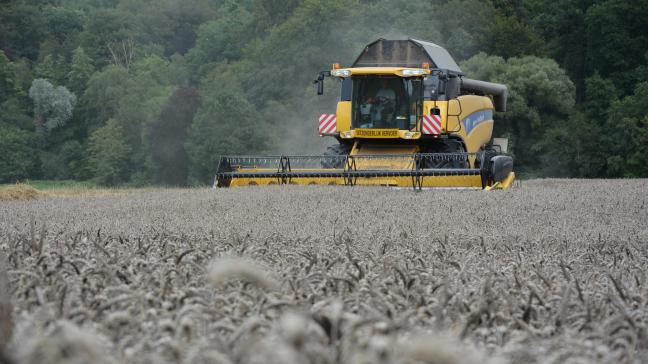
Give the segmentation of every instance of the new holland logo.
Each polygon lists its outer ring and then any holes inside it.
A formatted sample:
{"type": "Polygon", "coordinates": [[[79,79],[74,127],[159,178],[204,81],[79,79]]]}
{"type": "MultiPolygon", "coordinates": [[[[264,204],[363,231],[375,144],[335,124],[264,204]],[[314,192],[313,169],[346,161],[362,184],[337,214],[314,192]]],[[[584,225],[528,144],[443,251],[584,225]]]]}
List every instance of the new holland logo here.
{"type": "Polygon", "coordinates": [[[319,118],[319,133],[322,134],[330,134],[335,132],[336,130],[337,125],[336,120],[336,115],[334,114],[321,114],[319,118]]]}
{"type": "Polygon", "coordinates": [[[436,135],[440,134],[442,129],[441,126],[441,117],[438,115],[424,115],[423,117],[422,128],[423,134],[429,134],[436,135]]]}

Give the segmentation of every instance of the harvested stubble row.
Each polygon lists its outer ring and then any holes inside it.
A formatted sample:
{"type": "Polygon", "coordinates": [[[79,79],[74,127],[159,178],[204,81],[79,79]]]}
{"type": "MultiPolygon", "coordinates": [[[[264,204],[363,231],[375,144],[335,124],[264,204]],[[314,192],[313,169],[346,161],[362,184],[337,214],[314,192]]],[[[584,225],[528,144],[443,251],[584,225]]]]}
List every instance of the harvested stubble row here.
{"type": "MultiPolygon", "coordinates": [[[[376,188],[286,187],[154,191],[128,195],[7,202],[0,205],[0,255],[5,255],[10,292],[0,292],[0,304],[10,295],[15,326],[5,354],[11,362],[250,363],[534,363],[648,362],[647,302],[648,298],[648,180],[588,181],[537,180],[507,191],[411,191],[376,188]]],[[[0,317],[0,328],[10,324],[6,317],[0,317]]]]}

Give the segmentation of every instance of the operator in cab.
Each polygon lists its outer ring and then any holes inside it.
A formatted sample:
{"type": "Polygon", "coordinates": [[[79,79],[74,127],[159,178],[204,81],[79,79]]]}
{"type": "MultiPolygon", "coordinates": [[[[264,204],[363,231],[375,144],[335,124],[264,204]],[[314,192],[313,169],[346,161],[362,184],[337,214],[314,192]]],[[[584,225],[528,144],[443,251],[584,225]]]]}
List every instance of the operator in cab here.
{"type": "Polygon", "coordinates": [[[392,86],[387,78],[381,78],[378,89],[373,98],[370,98],[370,103],[373,105],[372,110],[372,118],[374,128],[387,128],[392,127],[394,116],[396,100],[396,93],[392,86]]]}
{"type": "Polygon", "coordinates": [[[388,103],[394,104],[396,99],[396,93],[390,85],[388,80],[384,78],[380,80],[380,88],[376,93],[375,98],[379,103],[381,99],[382,100],[388,103]]]}

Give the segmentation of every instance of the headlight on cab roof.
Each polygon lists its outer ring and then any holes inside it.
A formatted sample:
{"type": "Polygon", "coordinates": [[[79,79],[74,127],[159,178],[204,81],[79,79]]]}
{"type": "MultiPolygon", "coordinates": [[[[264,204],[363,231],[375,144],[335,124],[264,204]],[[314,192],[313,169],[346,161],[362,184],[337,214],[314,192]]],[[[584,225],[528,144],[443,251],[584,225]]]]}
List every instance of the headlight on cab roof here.
{"type": "Polygon", "coordinates": [[[347,69],[333,69],[335,70],[331,70],[331,75],[337,77],[348,77],[351,75],[351,71],[347,69]]]}
{"type": "Polygon", "coordinates": [[[404,69],[400,71],[401,75],[405,77],[416,76],[421,76],[425,74],[429,73],[429,70],[421,69],[404,69]]]}

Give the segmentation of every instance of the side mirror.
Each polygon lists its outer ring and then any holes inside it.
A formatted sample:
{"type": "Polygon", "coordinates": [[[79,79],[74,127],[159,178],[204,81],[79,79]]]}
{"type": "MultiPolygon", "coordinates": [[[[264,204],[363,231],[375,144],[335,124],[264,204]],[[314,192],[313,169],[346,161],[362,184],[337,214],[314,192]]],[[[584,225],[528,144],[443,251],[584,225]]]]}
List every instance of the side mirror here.
{"type": "Polygon", "coordinates": [[[324,91],[324,79],[326,76],[330,76],[330,71],[320,71],[318,76],[316,80],[313,81],[314,84],[317,84],[317,95],[323,95],[324,91]]]}

